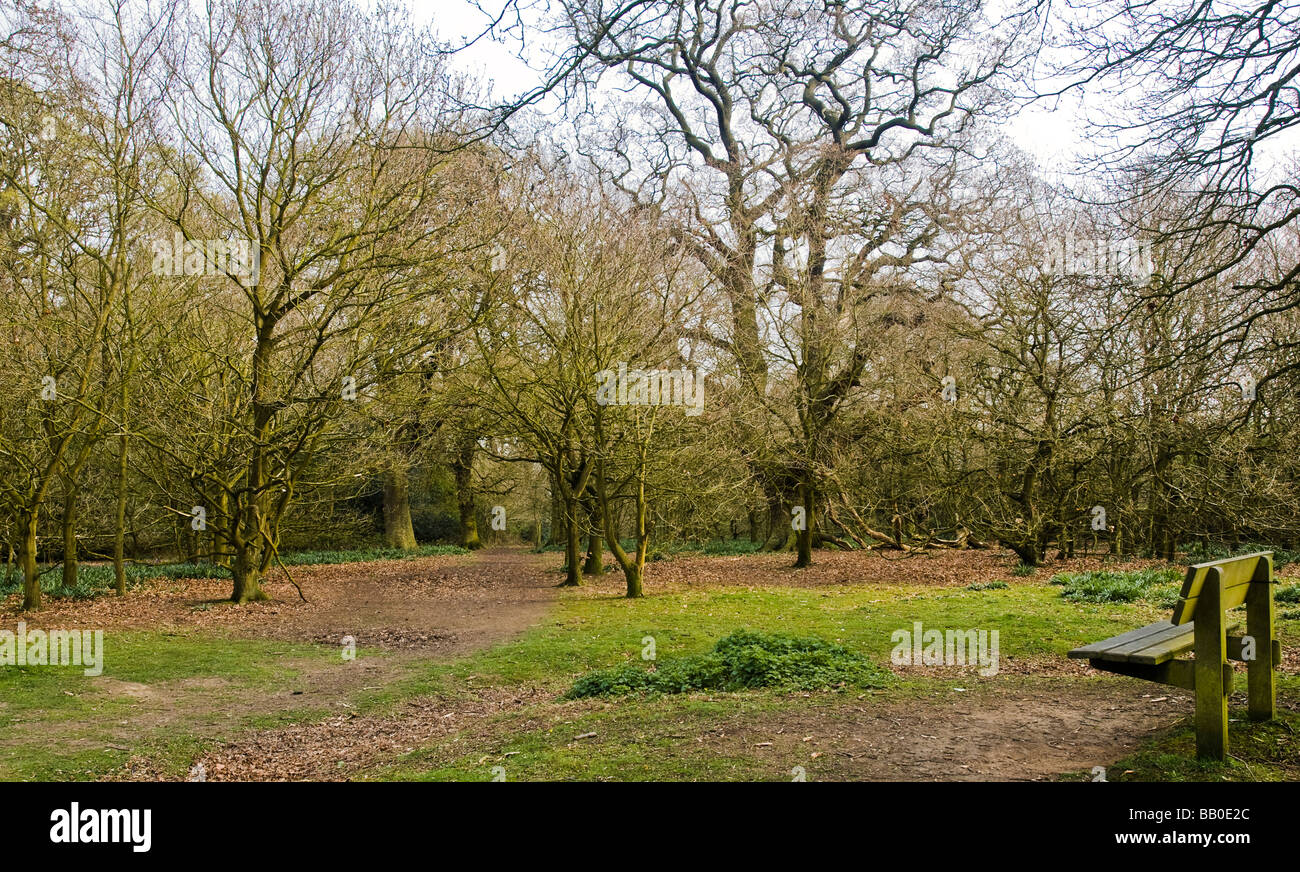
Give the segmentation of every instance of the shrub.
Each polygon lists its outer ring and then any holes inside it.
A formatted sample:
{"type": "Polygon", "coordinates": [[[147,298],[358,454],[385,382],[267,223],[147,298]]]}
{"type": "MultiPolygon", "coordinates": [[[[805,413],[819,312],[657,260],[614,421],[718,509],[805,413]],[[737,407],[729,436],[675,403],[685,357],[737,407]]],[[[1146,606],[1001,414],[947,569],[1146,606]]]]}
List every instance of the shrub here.
{"type": "Polygon", "coordinates": [[[1219,543],[1205,543],[1197,541],[1186,547],[1185,554],[1187,560],[1192,563],[1206,562],[1263,551],[1272,551],[1275,570],[1300,560],[1300,552],[1258,543],[1249,543],[1232,547],[1219,543]]]}
{"type": "Polygon", "coordinates": [[[1294,584],[1283,587],[1279,586],[1276,590],[1274,596],[1275,602],[1284,603],[1300,603],[1300,584],[1294,584]]]}
{"type": "MultiPolygon", "coordinates": [[[[1122,571],[1103,570],[1077,573],[1061,573],[1051,579],[1049,583],[1063,586],[1062,596],[1070,601],[1099,603],[1130,602],[1139,599],[1147,599],[1160,604],[1168,603],[1171,608],[1174,603],[1168,599],[1169,585],[1180,585],[1183,577],[1183,571],[1174,568],[1122,571]]],[[[1176,602],[1177,587],[1173,595],[1176,602]]]]}
{"type": "Polygon", "coordinates": [[[565,696],[569,699],[637,693],[682,693],[697,690],[735,691],[753,688],[773,688],[809,690],[847,686],[862,687],[881,687],[893,679],[892,674],[866,658],[841,646],[813,637],[796,637],[739,630],[719,640],[707,654],[662,660],[649,669],[634,663],[592,672],[577,680],[565,696]]]}
{"type": "Polygon", "coordinates": [[[450,513],[431,507],[413,507],[412,512],[412,524],[417,540],[428,542],[458,542],[460,535],[460,522],[459,515],[450,513]]]}

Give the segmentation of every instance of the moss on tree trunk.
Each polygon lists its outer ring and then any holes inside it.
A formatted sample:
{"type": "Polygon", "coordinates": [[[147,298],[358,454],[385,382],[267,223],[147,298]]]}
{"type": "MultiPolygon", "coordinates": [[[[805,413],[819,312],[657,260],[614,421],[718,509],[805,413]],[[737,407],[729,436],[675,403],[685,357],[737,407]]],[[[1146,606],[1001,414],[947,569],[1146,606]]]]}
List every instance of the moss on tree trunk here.
{"type": "Polygon", "coordinates": [[[23,578],[23,599],[22,610],[33,611],[42,608],[42,596],[39,572],[36,559],[36,520],[34,516],[21,518],[19,524],[19,540],[18,559],[23,578]]]}
{"type": "Polygon", "coordinates": [[[383,499],[383,510],[386,544],[391,547],[406,550],[415,550],[418,546],[413,527],[410,502],[409,474],[406,468],[400,466],[388,469],[384,476],[383,499]]]}

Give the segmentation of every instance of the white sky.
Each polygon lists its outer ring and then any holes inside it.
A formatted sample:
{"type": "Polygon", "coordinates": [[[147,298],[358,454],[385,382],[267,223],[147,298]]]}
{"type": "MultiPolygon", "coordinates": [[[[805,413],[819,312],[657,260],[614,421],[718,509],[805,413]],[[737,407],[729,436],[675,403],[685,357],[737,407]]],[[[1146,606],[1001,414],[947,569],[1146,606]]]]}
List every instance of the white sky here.
{"type": "MultiPolygon", "coordinates": [[[[1082,117],[1075,102],[1062,100],[1058,105],[1038,104],[1024,111],[1006,124],[1006,131],[1010,139],[1036,159],[1047,177],[1069,169],[1086,144],[1082,134],[1082,117]]],[[[512,41],[502,42],[484,38],[458,56],[458,67],[484,81],[492,81],[497,98],[519,93],[537,85],[541,78],[515,55],[519,43],[512,41]]],[[[479,34],[488,23],[488,18],[467,0],[410,0],[410,6],[417,18],[431,22],[442,38],[450,42],[461,42],[479,34]]],[[[485,9],[497,12],[507,0],[480,0],[485,9]]]]}

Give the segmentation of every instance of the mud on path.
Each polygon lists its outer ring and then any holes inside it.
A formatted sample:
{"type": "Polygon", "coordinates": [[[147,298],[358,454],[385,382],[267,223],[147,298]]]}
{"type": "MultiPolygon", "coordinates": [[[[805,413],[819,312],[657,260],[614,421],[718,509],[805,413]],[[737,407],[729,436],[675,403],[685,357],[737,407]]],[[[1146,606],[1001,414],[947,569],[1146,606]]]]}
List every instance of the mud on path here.
{"type": "Polygon", "coordinates": [[[292,602],[275,620],[248,629],[245,633],[339,645],[345,636],[352,636],[358,646],[415,651],[427,656],[450,657],[470,653],[509,638],[538,622],[555,597],[556,575],[548,572],[541,558],[522,549],[493,548],[454,558],[434,558],[426,567],[424,559],[366,564],[365,577],[352,578],[356,570],[346,565],[319,567],[309,577],[295,578],[315,607],[304,608],[292,602]]]}

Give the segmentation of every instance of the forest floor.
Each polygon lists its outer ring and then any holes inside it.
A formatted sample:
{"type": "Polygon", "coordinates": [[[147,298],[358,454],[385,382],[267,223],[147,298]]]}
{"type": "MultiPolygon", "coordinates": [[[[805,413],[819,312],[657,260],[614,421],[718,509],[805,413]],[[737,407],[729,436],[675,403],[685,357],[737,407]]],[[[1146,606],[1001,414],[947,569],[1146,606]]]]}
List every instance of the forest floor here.
{"type": "Polygon", "coordinates": [[[644,599],[621,598],[622,575],[612,571],[575,589],[559,589],[561,555],[497,547],[467,555],[292,568],[308,602],[282,576],[267,582],[273,601],[242,606],[226,603],[227,581],[151,581],[121,597],[49,601],[41,612],[20,615],[16,596],[0,603],[0,628],[102,629],[106,638],[103,674],[89,677],[74,667],[0,667],[0,779],[619,780],[1092,780],[1102,766],[1109,780],[1224,779],[1300,779],[1300,653],[1294,609],[1278,623],[1286,652],[1278,696],[1284,717],[1270,724],[1232,723],[1233,759],[1221,767],[1196,764],[1191,753],[1192,696],[1185,691],[1096,672],[1063,656],[1071,648],[1151,621],[1168,612],[1145,603],[1071,603],[1047,582],[1054,572],[1100,567],[1101,557],[1064,562],[1015,578],[1015,557],[1004,552],[824,553],[810,569],[792,570],[786,553],[729,557],[680,556],[649,564],[644,599]],[[593,669],[641,662],[649,641],[660,659],[700,653],[737,628],[822,637],[890,666],[891,634],[917,621],[929,628],[998,630],[1001,661],[994,676],[963,667],[891,667],[899,679],[881,688],[799,692],[767,690],[565,699],[573,681],[593,669]],[[1007,587],[970,590],[995,580],[1007,587]]]}

